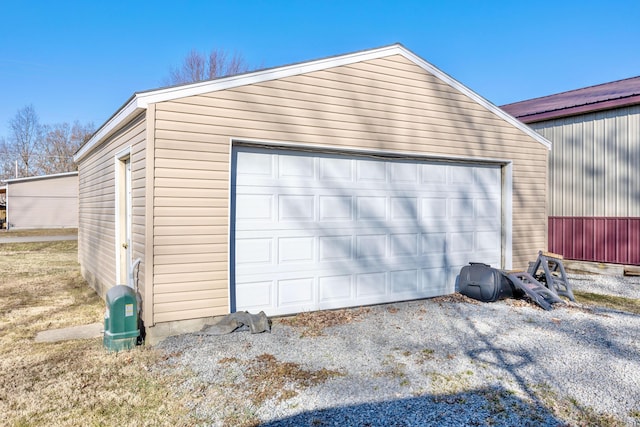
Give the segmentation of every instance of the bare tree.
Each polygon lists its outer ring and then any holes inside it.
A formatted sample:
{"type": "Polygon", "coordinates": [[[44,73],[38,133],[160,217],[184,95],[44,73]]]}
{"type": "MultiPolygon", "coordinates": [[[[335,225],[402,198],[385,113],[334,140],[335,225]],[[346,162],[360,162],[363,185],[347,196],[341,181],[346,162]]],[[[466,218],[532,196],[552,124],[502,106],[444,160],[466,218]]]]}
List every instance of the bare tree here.
{"type": "Polygon", "coordinates": [[[181,66],[171,69],[168,78],[164,81],[168,85],[172,85],[190,83],[238,74],[249,71],[251,69],[241,54],[235,53],[230,56],[226,51],[219,49],[214,49],[207,55],[192,49],[184,59],[181,66]]]}
{"type": "MultiPolygon", "coordinates": [[[[43,135],[43,127],[40,125],[38,116],[33,105],[29,105],[18,110],[15,116],[9,122],[10,134],[8,140],[3,143],[3,155],[5,162],[18,161],[18,174],[21,176],[28,176],[36,172],[33,164],[38,151],[38,147],[43,135]]],[[[5,164],[5,173],[7,172],[5,164]]]]}
{"type": "Polygon", "coordinates": [[[83,125],[76,121],[71,125],[64,123],[42,126],[33,106],[29,105],[19,110],[9,122],[10,136],[6,139],[0,137],[0,180],[5,179],[67,172],[77,170],[77,166],[73,163],[73,155],[81,145],[90,138],[94,130],[93,123],[83,125]]]}
{"type": "Polygon", "coordinates": [[[0,136],[0,166],[3,168],[0,172],[0,181],[2,181],[9,178],[14,177],[11,172],[13,163],[13,155],[6,140],[0,136]]]}
{"type": "Polygon", "coordinates": [[[38,166],[42,174],[49,174],[67,172],[77,170],[77,166],[73,161],[73,155],[83,143],[87,141],[91,136],[94,130],[93,124],[81,125],[77,120],[71,127],[67,122],[44,127],[44,137],[39,147],[38,166]]]}

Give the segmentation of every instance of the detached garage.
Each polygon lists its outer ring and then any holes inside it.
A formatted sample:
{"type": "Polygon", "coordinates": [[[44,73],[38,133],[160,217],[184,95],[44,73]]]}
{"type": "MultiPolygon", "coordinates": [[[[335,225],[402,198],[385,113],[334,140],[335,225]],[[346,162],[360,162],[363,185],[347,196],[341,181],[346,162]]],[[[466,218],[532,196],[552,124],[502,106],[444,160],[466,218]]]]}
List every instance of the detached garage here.
{"type": "Polygon", "coordinates": [[[80,177],[79,257],[84,277],[102,294],[114,284],[126,283],[131,265],[137,265],[135,285],[141,290],[144,321],[151,341],[174,331],[199,328],[208,317],[246,310],[274,315],[430,297],[454,292],[456,273],[471,260],[507,268],[524,268],[539,249],[546,249],[546,200],[548,141],[444,73],[398,44],[387,47],[203,82],[135,94],[76,154],[80,177]]]}

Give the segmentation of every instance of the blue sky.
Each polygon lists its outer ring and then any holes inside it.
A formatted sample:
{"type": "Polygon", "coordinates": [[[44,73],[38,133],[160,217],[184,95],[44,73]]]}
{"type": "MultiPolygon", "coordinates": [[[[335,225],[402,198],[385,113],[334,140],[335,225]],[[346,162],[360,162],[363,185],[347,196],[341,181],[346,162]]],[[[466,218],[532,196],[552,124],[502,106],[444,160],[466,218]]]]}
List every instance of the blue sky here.
{"type": "Polygon", "coordinates": [[[33,103],[42,124],[79,121],[102,125],[134,92],[160,87],[172,66],[177,66],[191,49],[206,51],[216,48],[241,53],[252,66],[271,67],[388,45],[398,42],[497,105],[624,78],[640,75],[640,0],[568,1],[233,1],[118,1],[40,1],[0,0],[0,136],[8,136],[8,122],[20,108],[33,103]]]}

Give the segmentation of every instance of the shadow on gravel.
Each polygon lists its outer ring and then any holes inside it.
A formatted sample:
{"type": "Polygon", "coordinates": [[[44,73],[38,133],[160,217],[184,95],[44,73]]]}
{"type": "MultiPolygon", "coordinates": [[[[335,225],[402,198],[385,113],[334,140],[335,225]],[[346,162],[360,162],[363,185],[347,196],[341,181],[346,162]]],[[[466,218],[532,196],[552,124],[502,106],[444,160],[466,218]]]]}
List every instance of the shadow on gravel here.
{"type": "Polygon", "coordinates": [[[567,425],[562,420],[558,419],[547,409],[518,398],[504,388],[484,388],[461,393],[442,395],[427,395],[410,398],[345,406],[311,411],[269,422],[259,425],[268,427],[285,426],[377,426],[392,426],[396,427],[411,426],[481,426],[489,425],[500,426],[550,426],[567,425]]]}

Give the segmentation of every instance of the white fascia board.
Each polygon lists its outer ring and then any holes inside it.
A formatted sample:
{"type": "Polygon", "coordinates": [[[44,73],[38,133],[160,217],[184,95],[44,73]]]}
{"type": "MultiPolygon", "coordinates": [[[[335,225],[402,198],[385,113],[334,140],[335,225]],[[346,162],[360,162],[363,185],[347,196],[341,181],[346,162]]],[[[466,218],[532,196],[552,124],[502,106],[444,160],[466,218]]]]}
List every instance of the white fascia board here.
{"type": "Polygon", "coordinates": [[[407,50],[398,44],[385,47],[307,62],[239,75],[222,78],[211,81],[200,82],[188,85],[161,89],[139,94],[136,96],[141,107],[145,108],[148,104],[160,102],[217,91],[284,78],[326,69],[384,57],[401,53],[407,50]]]}
{"type": "Polygon", "coordinates": [[[408,50],[400,47],[401,51],[400,54],[409,60],[415,63],[441,80],[465,95],[519,129],[539,142],[551,151],[552,143],[529,127],[513,117],[475,92],[453,78],[439,69],[408,50]]]}
{"type": "Polygon", "coordinates": [[[74,155],[74,161],[76,163],[86,155],[97,145],[131,119],[144,109],[139,106],[137,96],[135,96],[119,110],[92,136],[90,140],[81,147],[74,155]]]}
{"type": "Polygon", "coordinates": [[[47,175],[35,176],[18,178],[8,179],[4,181],[8,184],[11,183],[40,180],[50,179],[78,175],[78,171],[71,171],[73,172],[67,172],[47,175]]]}

